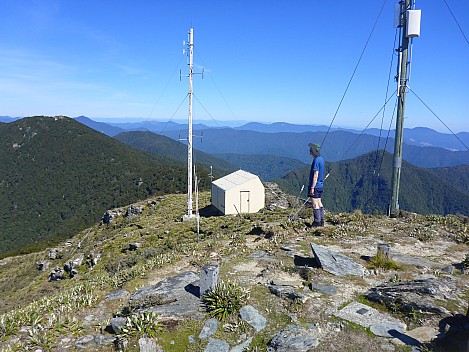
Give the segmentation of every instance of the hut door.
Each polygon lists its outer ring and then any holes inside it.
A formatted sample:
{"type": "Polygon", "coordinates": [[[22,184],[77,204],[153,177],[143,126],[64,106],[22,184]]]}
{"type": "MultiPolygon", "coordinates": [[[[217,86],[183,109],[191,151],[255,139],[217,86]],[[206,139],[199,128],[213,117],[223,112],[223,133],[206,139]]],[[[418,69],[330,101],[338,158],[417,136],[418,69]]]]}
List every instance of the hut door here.
{"type": "Polygon", "coordinates": [[[249,207],[250,195],[250,191],[240,191],[240,213],[249,213],[249,207]]]}

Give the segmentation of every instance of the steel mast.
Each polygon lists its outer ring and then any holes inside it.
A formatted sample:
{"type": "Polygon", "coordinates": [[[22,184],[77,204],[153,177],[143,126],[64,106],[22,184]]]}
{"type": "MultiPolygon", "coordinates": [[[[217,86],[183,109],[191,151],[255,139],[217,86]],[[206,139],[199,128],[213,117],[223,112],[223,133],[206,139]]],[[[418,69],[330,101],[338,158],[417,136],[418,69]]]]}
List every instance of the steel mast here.
{"type": "Polygon", "coordinates": [[[411,10],[412,0],[400,0],[399,25],[401,29],[401,44],[398,50],[399,54],[398,73],[397,78],[398,86],[397,90],[398,100],[394,152],[392,182],[392,193],[391,200],[390,215],[395,215],[399,208],[399,191],[401,174],[402,158],[403,127],[407,85],[408,75],[408,66],[410,70],[409,51],[409,38],[418,37],[420,34],[420,10],[411,10]]]}
{"type": "Polygon", "coordinates": [[[192,124],[193,124],[192,117],[193,86],[193,28],[190,28],[188,35],[189,35],[189,41],[188,45],[189,53],[189,88],[188,99],[189,103],[188,122],[188,136],[187,140],[188,144],[188,169],[187,167],[188,175],[188,187],[187,196],[188,200],[187,205],[187,211],[186,218],[190,218],[194,217],[193,212],[192,206],[192,202],[193,164],[193,160],[192,141],[193,137],[192,124]]]}

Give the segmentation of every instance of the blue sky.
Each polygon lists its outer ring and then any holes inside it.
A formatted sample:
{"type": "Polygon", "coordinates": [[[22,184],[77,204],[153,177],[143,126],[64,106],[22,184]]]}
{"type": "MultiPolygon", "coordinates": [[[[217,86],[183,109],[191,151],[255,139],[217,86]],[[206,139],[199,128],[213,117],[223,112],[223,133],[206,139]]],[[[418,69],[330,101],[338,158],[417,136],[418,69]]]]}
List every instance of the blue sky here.
{"type": "MultiPolygon", "coordinates": [[[[380,0],[317,2],[309,0],[287,1],[205,1],[41,0],[0,0],[0,115],[17,116],[44,115],[88,116],[96,119],[133,117],[163,121],[187,118],[187,58],[181,54],[189,27],[194,27],[195,63],[198,68],[205,67],[204,79],[197,75],[194,81],[194,118],[204,120],[214,119],[221,125],[227,120],[271,122],[284,121],[292,123],[329,125],[368,37],[384,2],[380,0]]],[[[443,0],[417,1],[417,8],[422,9],[421,37],[414,40],[410,86],[453,131],[469,131],[469,46],[447,8],[443,0]]],[[[338,126],[364,128],[384,103],[395,34],[393,23],[394,1],[386,1],[374,33],[341,108],[334,122],[338,126]]],[[[445,132],[446,128],[410,92],[407,99],[405,127],[425,126],[445,132]]],[[[446,0],[466,35],[469,36],[469,2],[465,0],[446,0]]],[[[385,128],[389,126],[393,103],[389,103],[383,122],[385,128]]],[[[381,113],[370,127],[380,127],[382,119],[381,113]]],[[[396,58],[393,59],[392,76],[396,74],[396,58]]],[[[391,79],[390,94],[397,88],[391,79]]]]}

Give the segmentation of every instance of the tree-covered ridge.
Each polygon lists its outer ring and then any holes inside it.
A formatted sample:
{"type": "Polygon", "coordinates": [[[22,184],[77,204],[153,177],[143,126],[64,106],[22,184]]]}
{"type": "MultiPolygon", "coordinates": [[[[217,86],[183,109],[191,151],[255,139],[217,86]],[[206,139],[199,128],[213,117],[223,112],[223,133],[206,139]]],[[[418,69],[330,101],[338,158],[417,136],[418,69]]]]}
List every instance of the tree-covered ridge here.
{"type": "Polygon", "coordinates": [[[233,164],[242,169],[257,175],[264,181],[271,181],[282,177],[294,170],[304,167],[306,165],[301,161],[295,159],[264,154],[233,154],[214,154],[217,158],[223,159],[233,164]]]}
{"type": "Polygon", "coordinates": [[[465,192],[469,192],[469,165],[458,165],[460,166],[440,168],[430,169],[436,175],[442,178],[447,182],[465,192]]]}
{"type": "MultiPolygon", "coordinates": [[[[331,173],[325,183],[324,204],[332,211],[352,211],[358,209],[367,213],[377,211],[385,213],[390,202],[391,194],[392,155],[384,153],[384,158],[381,163],[381,150],[379,156],[374,152],[351,160],[334,163],[326,163],[326,173],[331,173]]],[[[434,170],[423,169],[403,161],[399,197],[400,209],[423,214],[460,214],[469,215],[469,193],[462,190],[460,185],[455,182],[448,182],[434,170]]],[[[297,195],[303,184],[307,185],[309,173],[309,166],[291,173],[277,181],[283,189],[292,194],[297,195]]],[[[305,190],[302,196],[306,196],[305,190]]]]}
{"type": "MultiPolygon", "coordinates": [[[[187,145],[174,140],[168,137],[151,132],[145,131],[135,131],[133,132],[124,132],[117,135],[114,138],[126,144],[138,149],[158,155],[166,157],[182,163],[187,163],[187,145]]],[[[208,167],[212,166],[215,174],[223,175],[237,170],[236,166],[228,161],[210,155],[195,149],[193,149],[194,161],[196,165],[203,165],[208,167]]]]}
{"type": "MultiPolygon", "coordinates": [[[[63,117],[30,117],[0,126],[0,208],[0,253],[48,239],[64,238],[96,222],[107,209],[125,205],[150,196],[159,194],[184,192],[186,188],[186,168],[175,163],[166,158],[141,152],[89,128],[69,118],[63,117]]],[[[202,176],[201,187],[207,187],[207,178],[202,176]]]]}

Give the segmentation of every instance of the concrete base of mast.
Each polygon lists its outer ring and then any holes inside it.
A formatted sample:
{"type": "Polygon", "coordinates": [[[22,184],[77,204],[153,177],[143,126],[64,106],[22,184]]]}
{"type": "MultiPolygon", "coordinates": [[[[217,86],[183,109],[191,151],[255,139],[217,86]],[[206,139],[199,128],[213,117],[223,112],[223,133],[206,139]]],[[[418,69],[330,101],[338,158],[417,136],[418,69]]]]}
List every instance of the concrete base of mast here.
{"type": "Polygon", "coordinates": [[[198,216],[195,214],[190,214],[192,215],[185,214],[182,219],[183,223],[185,221],[189,221],[197,219],[198,216]]]}

